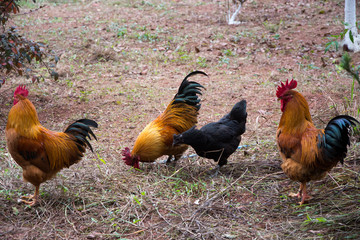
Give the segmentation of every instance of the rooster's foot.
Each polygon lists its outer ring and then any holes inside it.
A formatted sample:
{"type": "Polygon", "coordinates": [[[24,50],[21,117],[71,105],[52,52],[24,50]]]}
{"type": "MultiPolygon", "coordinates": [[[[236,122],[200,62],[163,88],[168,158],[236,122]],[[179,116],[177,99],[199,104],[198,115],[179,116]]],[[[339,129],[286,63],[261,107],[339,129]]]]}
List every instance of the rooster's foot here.
{"type": "Polygon", "coordinates": [[[34,197],[34,195],[24,195],[26,196],[22,196],[19,198],[24,199],[33,199],[34,197]]]}
{"type": "Polygon", "coordinates": [[[35,191],[34,195],[23,196],[20,198],[24,198],[29,200],[25,200],[21,199],[20,202],[22,202],[31,206],[33,206],[38,202],[39,190],[39,185],[35,186],[35,191]]]}
{"type": "Polygon", "coordinates": [[[292,197],[301,198],[301,193],[299,192],[297,193],[291,193],[287,196],[292,197]]]}
{"type": "Polygon", "coordinates": [[[301,197],[301,202],[299,202],[299,205],[301,205],[308,202],[308,201],[312,199],[312,197],[311,196],[307,194],[303,194],[302,199],[301,197]]]}
{"type": "Polygon", "coordinates": [[[29,199],[27,200],[21,199],[18,201],[26,204],[30,206],[34,206],[38,201],[37,196],[31,195],[27,195],[29,196],[21,196],[21,198],[29,199]]]}
{"type": "Polygon", "coordinates": [[[31,201],[22,200],[20,201],[30,206],[34,206],[37,202],[37,199],[36,198],[31,201]]]}

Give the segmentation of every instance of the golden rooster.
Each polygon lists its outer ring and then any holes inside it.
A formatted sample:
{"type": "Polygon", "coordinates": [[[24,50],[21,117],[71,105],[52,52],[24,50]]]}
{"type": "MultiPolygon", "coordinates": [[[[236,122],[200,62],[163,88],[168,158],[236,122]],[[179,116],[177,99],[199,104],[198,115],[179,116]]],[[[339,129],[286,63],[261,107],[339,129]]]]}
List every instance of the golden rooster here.
{"type": "Polygon", "coordinates": [[[36,204],[38,200],[40,184],[52,178],[62,169],[70,166],[80,161],[87,145],[92,150],[92,148],[86,137],[90,137],[90,133],[96,140],[96,138],[90,127],[98,127],[97,122],[87,119],[81,119],[72,124],[63,132],[57,132],[51,131],[45,128],[40,124],[36,110],[33,104],[27,99],[28,91],[25,87],[20,85],[16,89],[14,95],[14,104],[9,113],[6,129],[6,136],[8,149],[12,157],[23,169],[23,178],[35,186],[35,194],[25,197],[30,200],[22,200],[23,202],[32,206],[36,204]]]}
{"type": "Polygon", "coordinates": [[[298,85],[294,79],[289,82],[283,83],[277,89],[276,94],[281,103],[281,108],[282,114],[276,136],[278,148],[283,162],[281,166],[286,175],[292,180],[300,182],[300,188],[298,194],[292,195],[301,198],[300,204],[304,203],[311,197],[307,194],[306,183],[312,180],[318,180],[323,178],[340,160],[342,164],[347,152],[347,145],[350,145],[349,137],[350,133],[349,128],[360,123],[351,116],[343,115],[338,116],[330,120],[325,129],[317,129],[314,125],[311,118],[307,101],[299,92],[293,90],[298,85]]]}
{"type": "Polygon", "coordinates": [[[130,149],[126,147],[122,152],[124,162],[129,165],[139,169],[139,162],[153,162],[158,158],[164,155],[169,155],[167,162],[169,162],[174,155],[175,161],[179,159],[189,146],[182,144],[178,146],[172,146],[173,139],[173,135],[181,133],[193,127],[197,122],[197,117],[200,106],[200,100],[197,95],[201,93],[201,89],[203,86],[196,82],[186,80],[191,76],[198,74],[202,74],[207,76],[207,74],[201,71],[194,71],[187,75],[181,84],[176,95],[167,107],[164,112],[146,126],[136,139],[133,149],[130,154],[130,149]]]}

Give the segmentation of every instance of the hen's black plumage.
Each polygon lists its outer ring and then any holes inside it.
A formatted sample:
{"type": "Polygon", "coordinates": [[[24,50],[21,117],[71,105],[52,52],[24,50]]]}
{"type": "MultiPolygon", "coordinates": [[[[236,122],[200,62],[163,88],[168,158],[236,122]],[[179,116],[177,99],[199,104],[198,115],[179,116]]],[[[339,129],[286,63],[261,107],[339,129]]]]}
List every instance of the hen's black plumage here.
{"type": "Polygon", "coordinates": [[[247,115],[246,110],[246,101],[242,100],[234,105],[230,113],[227,114],[217,122],[210,123],[204,126],[199,130],[194,127],[178,135],[174,135],[173,140],[173,145],[182,144],[187,144],[193,147],[197,154],[202,157],[215,160],[220,167],[226,164],[229,156],[234,152],[235,152],[241,140],[241,136],[245,131],[245,127],[247,115]]]}

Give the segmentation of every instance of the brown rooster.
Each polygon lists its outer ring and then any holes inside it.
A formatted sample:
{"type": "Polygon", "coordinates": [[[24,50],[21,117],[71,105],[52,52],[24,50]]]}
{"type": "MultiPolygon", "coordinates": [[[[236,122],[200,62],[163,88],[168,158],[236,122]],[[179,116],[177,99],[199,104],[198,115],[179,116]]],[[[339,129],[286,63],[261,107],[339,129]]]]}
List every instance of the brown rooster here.
{"type": "Polygon", "coordinates": [[[194,71],[187,75],[181,84],[176,95],[161,115],[147,125],[139,135],[136,140],[132,151],[127,147],[122,151],[123,159],[127,165],[133,166],[135,168],[139,168],[139,162],[153,162],[158,158],[164,155],[169,155],[167,162],[169,162],[173,155],[175,160],[178,160],[189,146],[183,144],[176,146],[172,146],[173,139],[173,135],[181,133],[193,127],[197,122],[197,117],[200,106],[200,100],[197,95],[201,93],[201,89],[203,86],[196,82],[186,80],[191,76],[198,74],[208,75],[206,73],[199,71],[194,71]]]}
{"type": "Polygon", "coordinates": [[[325,129],[317,129],[314,125],[311,118],[307,101],[300,93],[292,89],[296,88],[297,82],[292,80],[278,87],[276,94],[281,103],[281,108],[282,114],[276,136],[278,148],[283,162],[281,166],[286,175],[292,180],[300,182],[300,188],[298,194],[292,195],[301,198],[300,204],[304,203],[311,197],[307,194],[306,183],[312,180],[318,180],[324,178],[328,172],[340,161],[342,164],[347,152],[347,145],[350,145],[349,135],[350,133],[349,128],[360,123],[351,116],[343,115],[338,116],[330,120],[325,129]]]}
{"type": "Polygon", "coordinates": [[[29,199],[21,201],[32,206],[36,204],[38,200],[40,184],[52,178],[62,169],[70,166],[80,161],[87,145],[92,150],[92,148],[86,137],[90,137],[90,133],[96,140],[96,138],[89,126],[97,128],[97,122],[87,119],[81,119],[72,124],[63,132],[57,132],[51,131],[45,128],[40,124],[36,110],[33,104],[27,99],[28,91],[25,86],[20,86],[15,89],[14,98],[14,105],[9,112],[6,130],[6,136],[8,149],[12,157],[23,169],[23,178],[35,186],[35,194],[23,198],[29,199]]]}

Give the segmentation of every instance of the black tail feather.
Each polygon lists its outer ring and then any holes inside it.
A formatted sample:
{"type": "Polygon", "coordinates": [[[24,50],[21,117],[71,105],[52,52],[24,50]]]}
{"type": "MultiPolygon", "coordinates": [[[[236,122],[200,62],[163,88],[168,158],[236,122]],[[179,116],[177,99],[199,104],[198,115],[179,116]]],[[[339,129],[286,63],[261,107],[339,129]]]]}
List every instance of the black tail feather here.
{"type": "Polygon", "coordinates": [[[88,119],[79,119],[81,120],[77,120],[76,122],[80,122],[85,124],[89,126],[97,128],[98,126],[98,125],[95,121],[88,119]]]}
{"type": "Polygon", "coordinates": [[[76,142],[77,142],[79,146],[78,147],[81,152],[85,146],[88,146],[93,153],[93,149],[89,141],[85,138],[88,137],[91,141],[91,137],[92,135],[96,141],[97,139],[90,127],[98,128],[98,124],[94,121],[89,119],[80,119],[67,127],[67,128],[64,132],[72,135],[76,138],[76,142]]]}
{"type": "Polygon", "coordinates": [[[187,79],[191,76],[198,74],[202,74],[206,76],[208,76],[207,74],[201,71],[196,71],[189,73],[184,79],[181,84],[176,95],[175,96],[173,100],[173,104],[180,103],[185,103],[194,106],[196,106],[199,111],[201,105],[199,104],[200,100],[198,97],[198,94],[201,95],[201,88],[205,88],[202,85],[194,81],[188,81],[187,79]]]}
{"type": "MultiPolygon", "coordinates": [[[[95,121],[88,119],[81,119],[68,126],[68,128],[63,132],[69,132],[71,127],[80,128],[91,134],[94,138],[96,141],[97,139],[95,135],[89,126],[96,128],[98,127],[98,125],[95,121]]],[[[90,138],[89,134],[88,137],[90,138]]]]}
{"type": "Polygon", "coordinates": [[[70,127],[72,128],[67,129],[67,133],[76,132],[80,134],[84,137],[87,137],[85,136],[89,137],[90,141],[91,139],[91,138],[88,132],[80,128],[70,127]]]}
{"type": "Polygon", "coordinates": [[[93,149],[91,145],[86,138],[78,135],[74,137],[78,140],[77,142],[82,144],[80,145],[84,145],[84,143],[89,147],[92,152],[93,152],[93,149]]]}
{"type": "Polygon", "coordinates": [[[206,76],[208,76],[205,72],[201,71],[197,71],[199,70],[195,71],[194,71],[190,73],[184,78],[183,83],[185,81],[190,77],[197,74],[202,74],[206,76]]]}
{"type": "Polygon", "coordinates": [[[320,147],[322,147],[327,160],[328,159],[340,159],[340,162],[343,163],[343,161],[346,156],[347,152],[347,148],[350,144],[350,138],[351,128],[355,126],[360,123],[356,119],[350,116],[344,115],[340,115],[332,119],[331,119],[325,129],[325,133],[319,141],[320,147]]]}

